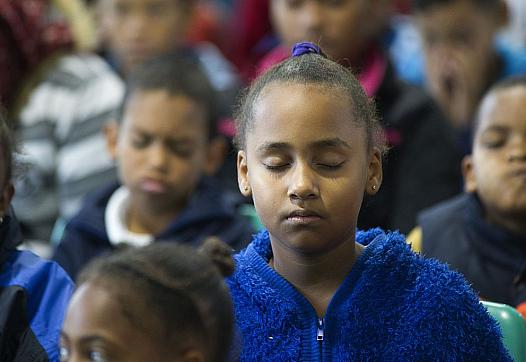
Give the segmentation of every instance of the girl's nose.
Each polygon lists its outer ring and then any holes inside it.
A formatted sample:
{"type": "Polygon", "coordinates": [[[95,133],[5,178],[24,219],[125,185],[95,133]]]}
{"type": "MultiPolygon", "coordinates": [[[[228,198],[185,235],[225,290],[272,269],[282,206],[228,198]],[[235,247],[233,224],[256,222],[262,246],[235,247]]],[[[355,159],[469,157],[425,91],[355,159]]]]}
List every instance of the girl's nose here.
{"type": "Polygon", "coordinates": [[[288,190],[288,195],[291,200],[300,200],[315,199],[319,197],[319,188],[314,174],[307,165],[296,164],[292,170],[290,180],[290,184],[288,190]]]}

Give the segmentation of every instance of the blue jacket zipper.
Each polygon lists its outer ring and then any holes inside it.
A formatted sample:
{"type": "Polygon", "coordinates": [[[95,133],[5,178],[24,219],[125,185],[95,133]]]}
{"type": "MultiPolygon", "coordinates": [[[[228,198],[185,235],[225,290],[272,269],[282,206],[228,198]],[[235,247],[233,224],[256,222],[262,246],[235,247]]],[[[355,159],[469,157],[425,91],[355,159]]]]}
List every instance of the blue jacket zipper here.
{"type": "Polygon", "coordinates": [[[319,344],[319,353],[320,361],[323,361],[323,350],[324,330],[324,319],[322,318],[318,318],[317,335],[317,337],[316,338],[319,344]]]}
{"type": "Polygon", "coordinates": [[[321,342],[323,341],[324,337],[324,329],[323,331],[324,325],[324,319],[322,318],[318,318],[318,323],[317,336],[317,340],[321,342]]]}

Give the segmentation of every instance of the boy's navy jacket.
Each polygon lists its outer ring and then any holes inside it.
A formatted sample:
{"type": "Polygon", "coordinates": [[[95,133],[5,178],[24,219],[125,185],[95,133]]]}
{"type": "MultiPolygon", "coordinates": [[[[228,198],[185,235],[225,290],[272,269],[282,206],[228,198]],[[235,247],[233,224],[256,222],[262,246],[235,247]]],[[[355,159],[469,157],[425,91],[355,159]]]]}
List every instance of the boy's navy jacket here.
{"type": "Polygon", "coordinates": [[[21,245],[22,239],[18,223],[12,212],[3,218],[0,228],[0,361],[29,361],[34,362],[59,360],[59,343],[60,333],[66,309],[74,288],[73,282],[62,269],[54,262],[43,260],[31,252],[17,250],[17,246],[21,245]]]}
{"type": "Polygon", "coordinates": [[[319,319],[310,303],[287,281],[269,267],[268,262],[272,254],[268,232],[264,231],[255,236],[251,244],[235,257],[236,271],[228,280],[234,303],[237,322],[243,337],[242,361],[487,361],[512,361],[501,341],[499,329],[461,275],[435,260],[424,258],[413,253],[400,233],[384,233],[381,229],[373,229],[366,232],[357,232],[356,241],[367,246],[332,299],[323,319],[319,319]]]}
{"type": "MultiPolygon", "coordinates": [[[[248,244],[254,231],[250,222],[247,218],[238,214],[234,202],[225,196],[212,179],[203,178],[186,207],[168,227],[158,235],[154,235],[154,240],[169,240],[199,246],[204,239],[210,236],[215,236],[227,243],[235,250],[239,250],[248,244]]],[[[107,233],[105,222],[105,211],[109,198],[120,185],[115,182],[100,189],[86,199],[83,207],[78,214],[69,221],[66,227],[60,243],[57,248],[53,257],[68,273],[74,280],[84,265],[93,258],[106,252],[112,251],[115,247],[110,243],[107,233]]]]}
{"type": "Polygon", "coordinates": [[[419,215],[419,224],[423,231],[422,244],[422,254],[439,260],[448,263],[450,267],[463,274],[483,299],[516,306],[526,302],[526,235],[516,235],[503,228],[487,222],[483,206],[476,193],[464,193],[456,197],[425,210],[419,215]]]}

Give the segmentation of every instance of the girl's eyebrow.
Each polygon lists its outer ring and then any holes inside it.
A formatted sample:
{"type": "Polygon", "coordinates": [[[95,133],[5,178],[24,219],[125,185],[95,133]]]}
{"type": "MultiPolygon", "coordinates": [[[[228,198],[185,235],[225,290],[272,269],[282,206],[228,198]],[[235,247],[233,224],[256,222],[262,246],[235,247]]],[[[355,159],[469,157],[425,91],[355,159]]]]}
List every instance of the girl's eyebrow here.
{"type": "Polygon", "coordinates": [[[316,141],[311,143],[310,146],[317,148],[328,148],[343,147],[351,149],[352,147],[345,141],[340,138],[336,137],[334,138],[327,139],[316,141]]]}
{"type": "Polygon", "coordinates": [[[276,151],[285,150],[291,149],[291,148],[290,144],[283,142],[266,142],[258,146],[256,150],[260,153],[272,150],[276,151]]]}
{"type": "MultiPolygon", "coordinates": [[[[331,148],[342,147],[350,149],[353,148],[347,142],[338,137],[319,140],[310,143],[308,147],[319,148],[331,148]]],[[[283,142],[266,142],[257,147],[257,152],[279,151],[288,150],[292,148],[290,144],[283,142]]]]}

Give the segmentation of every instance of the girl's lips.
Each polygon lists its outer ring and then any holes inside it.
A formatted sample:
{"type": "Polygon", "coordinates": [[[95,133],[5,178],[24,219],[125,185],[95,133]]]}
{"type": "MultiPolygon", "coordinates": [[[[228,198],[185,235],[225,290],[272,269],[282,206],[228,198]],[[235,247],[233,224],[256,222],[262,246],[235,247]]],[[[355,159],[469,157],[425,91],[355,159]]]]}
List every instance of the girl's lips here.
{"type": "Polygon", "coordinates": [[[299,225],[306,225],[314,223],[322,219],[321,218],[320,216],[310,215],[312,216],[291,216],[287,217],[287,222],[292,224],[299,225]]]}
{"type": "Polygon", "coordinates": [[[141,182],[140,186],[141,190],[142,190],[146,192],[160,194],[164,193],[167,191],[167,187],[165,183],[163,182],[151,179],[146,179],[141,182]]]}
{"type": "Polygon", "coordinates": [[[306,225],[317,222],[323,218],[315,212],[307,210],[296,210],[287,215],[286,219],[287,223],[298,225],[306,225]]]}

